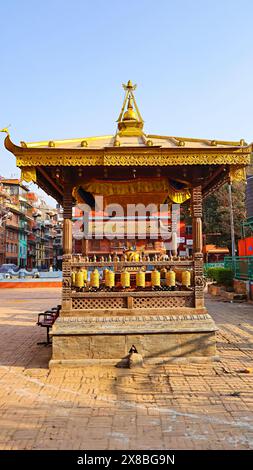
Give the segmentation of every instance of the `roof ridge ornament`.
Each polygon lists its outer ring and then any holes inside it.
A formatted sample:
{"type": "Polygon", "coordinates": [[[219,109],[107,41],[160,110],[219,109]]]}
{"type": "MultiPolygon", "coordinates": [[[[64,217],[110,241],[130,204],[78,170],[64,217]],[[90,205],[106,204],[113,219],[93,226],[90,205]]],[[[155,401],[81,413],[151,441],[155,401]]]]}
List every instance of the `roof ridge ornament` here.
{"type": "Polygon", "coordinates": [[[122,84],[125,91],[125,95],[123,103],[119,117],[117,121],[118,125],[118,136],[143,136],[143,128],[144,122],[141,115],[136,102],[133,91],[135,91],[137,85],[132,84],[131,80],[128,80],[127,84],[122,84]]]}
{"type": "Polygon", "coordinates": [[[0,129],[0,132],[6,133],[9,137],[10,136],[9,127],[11,127],[11,124],[10,124],[4,128],[0,129]]]}

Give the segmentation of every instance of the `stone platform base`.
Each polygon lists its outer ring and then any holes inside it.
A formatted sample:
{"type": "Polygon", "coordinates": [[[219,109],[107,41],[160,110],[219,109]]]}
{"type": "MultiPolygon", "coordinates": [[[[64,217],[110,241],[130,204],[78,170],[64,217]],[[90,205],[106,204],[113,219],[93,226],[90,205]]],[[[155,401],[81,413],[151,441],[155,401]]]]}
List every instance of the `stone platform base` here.
{"type": "Polygon", "coordinates": [[[99,317],[63,317],[59,317],[52,328],[53,353],[50,367],[69,366],[74,366],[78,367],[92,364],[105,363],[121,366],[126,362],[130,347],[134,345],[143,358],[145,363],[161,363],[171,361],[190,359],[194,361],[198,360],[217,359],[216,350],[215,332],[217,328],[209,314],[173,315],[155,315],[99,317]]]}

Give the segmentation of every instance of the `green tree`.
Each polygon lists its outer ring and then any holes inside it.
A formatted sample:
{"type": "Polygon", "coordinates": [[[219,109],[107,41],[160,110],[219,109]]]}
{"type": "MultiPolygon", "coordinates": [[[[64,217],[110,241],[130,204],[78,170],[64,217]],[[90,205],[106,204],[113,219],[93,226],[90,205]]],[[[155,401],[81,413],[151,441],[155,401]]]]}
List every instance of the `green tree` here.
{"type": "MultiPolygon", "coordinates": [[[[226,184],[205,199],[203,207],[203,232],[206,238],[206,244],[214,244],[222,247],[227,246],[231,251],[230,216],[228,190],[228,185],[226,184]]],[[[237,245],[238,239],[241,238],[241,222],[246,218],[245,199],[245,182],[237,182],[232,184],[232,201],[233,205],[234,221],[236,245],[237,245]]]]}

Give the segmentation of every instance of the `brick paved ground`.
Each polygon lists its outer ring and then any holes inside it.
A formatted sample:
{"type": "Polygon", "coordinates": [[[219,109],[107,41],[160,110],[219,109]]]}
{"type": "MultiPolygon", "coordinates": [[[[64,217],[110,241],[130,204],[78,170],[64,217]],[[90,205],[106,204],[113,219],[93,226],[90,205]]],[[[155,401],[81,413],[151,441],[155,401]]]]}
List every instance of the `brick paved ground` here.
{"type": "Polygon", "coordinates": [[[59,303],[60,289],[17,289],[1,290],[0,318],[0,449],[235,449],[253,449],[253,304],[232,304],[210,299],[207,302],[209,309],[219,326],[218,341],[221,362],[207,365],[180,365],[170,364],[158,367],[151,366],[133,370],[104,367],[88,368],[84,371],[76,370],[49,372],[47,366],[50,355],[50,347],[37,346],[36,342],[45,339],[45,330],[35,326],[38,311],[59,303]],[[252,373],[244,373],[245,368],[252,368],[252,373]]]}

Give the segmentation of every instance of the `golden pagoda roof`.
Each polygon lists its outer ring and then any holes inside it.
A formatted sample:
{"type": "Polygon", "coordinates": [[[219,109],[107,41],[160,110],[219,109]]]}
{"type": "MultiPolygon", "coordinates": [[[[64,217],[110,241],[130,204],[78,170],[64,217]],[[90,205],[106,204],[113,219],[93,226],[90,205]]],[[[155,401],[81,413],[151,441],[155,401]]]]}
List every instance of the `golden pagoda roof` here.
{"type": "Polygon", "coordinates": [[[102,149],[115,146],[130,147],[149,147],[172,148],[177,149],[178,147],[192,149],[205,149],[209,148],[213,149],[240,148],[247,148],[248,144],[242,139],[239,141],[229,141],[201,138],[192,138],[173,136],[168,136],[153,134],[147,134],[143,133],[139,136],[130,136],[115,134],[117,135],[93,136],[76,138],[72,139],[54,140],[49,140],[33,142],[21,142],[21,147],[26,148],[47,148],[52,149],[56,148],[63,149],[78,149],[82,150],[91,149],[102,149]]]}
{"type": "Polygon", "coordinates": [[[83,136],[79,138],[67,139],[50,139],[42,141],[32,142],[22,141],[20,146],[16,145],[11,141],[8,128],[2,129],[7,135],[5,141],[5,147],[17,157],[17,166],[22,167],[53,166],[160,166],[187,165],[248,165],[253,145],[248,145],[243,139],[236,141],[230,141],[202,138],[193,138],[154,134],[146,134],[143,130],[144,123],[135,99],[134,93],[136,86],[129,80],[123,87],[125,91],[125,95],[117,123],[117,129],[115,135],[93,136],[83,136]]]}

